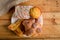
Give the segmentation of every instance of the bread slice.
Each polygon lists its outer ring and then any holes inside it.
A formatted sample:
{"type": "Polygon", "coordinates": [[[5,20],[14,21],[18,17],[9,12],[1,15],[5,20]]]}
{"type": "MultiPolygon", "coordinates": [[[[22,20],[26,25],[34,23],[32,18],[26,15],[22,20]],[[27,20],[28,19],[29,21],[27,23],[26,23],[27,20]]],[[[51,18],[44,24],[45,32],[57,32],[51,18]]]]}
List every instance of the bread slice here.
{"type": "Polygon", "coordinates": [[[18,36],[22,37],[23,35],[23,33],[19,27],[21,23],[23,20],[18,20],[17,22],[8,26],[8,30],[9,29],[15,32],[18,36]]]}

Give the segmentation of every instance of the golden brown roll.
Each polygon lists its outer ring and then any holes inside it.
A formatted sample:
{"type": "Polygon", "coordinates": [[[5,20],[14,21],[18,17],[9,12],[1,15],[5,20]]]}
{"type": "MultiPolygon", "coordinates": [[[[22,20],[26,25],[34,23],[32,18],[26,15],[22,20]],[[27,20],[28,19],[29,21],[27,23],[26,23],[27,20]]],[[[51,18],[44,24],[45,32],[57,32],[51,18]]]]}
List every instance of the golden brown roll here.
{"type": "Polygon", "coordinates": [[[30,9],[30,15],[33,19],[34,18],[38,19],[40,17],[41,13],[41,12],[40,8],[36,7],[34,7],[30,9]]]}

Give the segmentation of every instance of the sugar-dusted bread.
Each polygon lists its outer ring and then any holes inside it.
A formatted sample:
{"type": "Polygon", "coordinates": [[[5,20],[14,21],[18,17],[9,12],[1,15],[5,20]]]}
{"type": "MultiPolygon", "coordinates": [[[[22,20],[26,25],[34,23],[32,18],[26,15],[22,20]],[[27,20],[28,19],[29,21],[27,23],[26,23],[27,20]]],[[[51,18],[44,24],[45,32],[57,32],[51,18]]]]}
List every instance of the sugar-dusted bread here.
{"type": "Polygon", "coordinates": [[[40,28],[41,24],[40,26],[39,22],[36,22],[39,20],[35,19],[25,19],[22,23],[25,28],[25,33],[23,33],[27,36],[31,36],[35,34],[36,35],[41,32],[41,26],[40,28]]]}

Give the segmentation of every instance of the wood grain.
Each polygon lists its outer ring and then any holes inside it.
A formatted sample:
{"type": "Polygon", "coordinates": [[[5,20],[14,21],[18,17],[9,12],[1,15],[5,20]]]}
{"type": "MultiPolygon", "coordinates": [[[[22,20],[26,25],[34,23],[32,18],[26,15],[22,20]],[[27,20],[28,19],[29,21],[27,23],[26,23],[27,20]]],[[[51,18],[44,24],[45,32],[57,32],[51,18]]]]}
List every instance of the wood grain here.
{"type": "Polygon", "coordinates": [[[28,2],[22,3],[20,4],[23,5],[30,5],[39,6],[43,12],[59,12],[60,10],[60,0],[40,0],[36,1],[38,0],[32,0],[34,1],[30,0],[28,2]]]}
{"type": "MultiPolygon", "coordinates": [[[[26,4],[23,3],[19,5],[32,5],[40,7],[42,11],[43,19],[44,23],[43,21],[43,27],[41,33],[38,38],[38,39],[36,38],[31,39],[27,38],[29,39],[24,38],[24,40],[26,39],[27,40],[34,40],[32,39],[36,40],[40,40],[40,39],[43,40],[60,40],[60,0],[40,0],[36,1],[38,0],[32,0],[34,1],[30,0],[27,2],[24,3],[26,4]]],[[[8,25],[10,25],[10,23],[11,17],[13,13],[12,14],[12,9],[11,12],[9,12],[6,14],[2,16],[0,16],[0,39],[11,39],[15,40],[16,39],[20,39],[20,37],[19,37],[13,32],[8,29],[8,25]]],[[[22,37],[21,40],[23,40],[22,37]]]]}

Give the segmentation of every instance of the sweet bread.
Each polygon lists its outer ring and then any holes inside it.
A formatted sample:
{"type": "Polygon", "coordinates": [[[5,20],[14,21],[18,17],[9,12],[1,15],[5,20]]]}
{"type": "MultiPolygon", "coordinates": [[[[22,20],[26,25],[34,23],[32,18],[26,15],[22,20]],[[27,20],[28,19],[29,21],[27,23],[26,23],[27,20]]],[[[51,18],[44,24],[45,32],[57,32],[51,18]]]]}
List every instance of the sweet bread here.
{"type": "Polygon", "coordinates": [[[28,36],[33,36],[31,35],[37,34],[41,32],[41,28],[40,27],[41,25],[37,22],[35,22],[39,20],[33,19],[25,19],[22,23],[25,28],[25,33],[24,34],[28,36]]]}
{"type": "Polygon", "coordinates": [[[8,30],[9,29],[15,32],[18,36],[22,37],[23,35],[23,33],[20,28],[19,29],[21,22],[24,20],[18,20],[17,22],[8,26],[8,30]]]}
{"type": "Polygon", "coordinates": [[[23,20],[18,20],[17,22],[9,25],[8,28],[13,31],[16,30],[23,20]]]}
{"type": "Polygon", "coordinates": [[[38,19],[40,17],[41,13],[41,12],[40,8],[36,7],[34,7],[30,9],[30,15],[33,19],[34,18],[38,19]]]}

